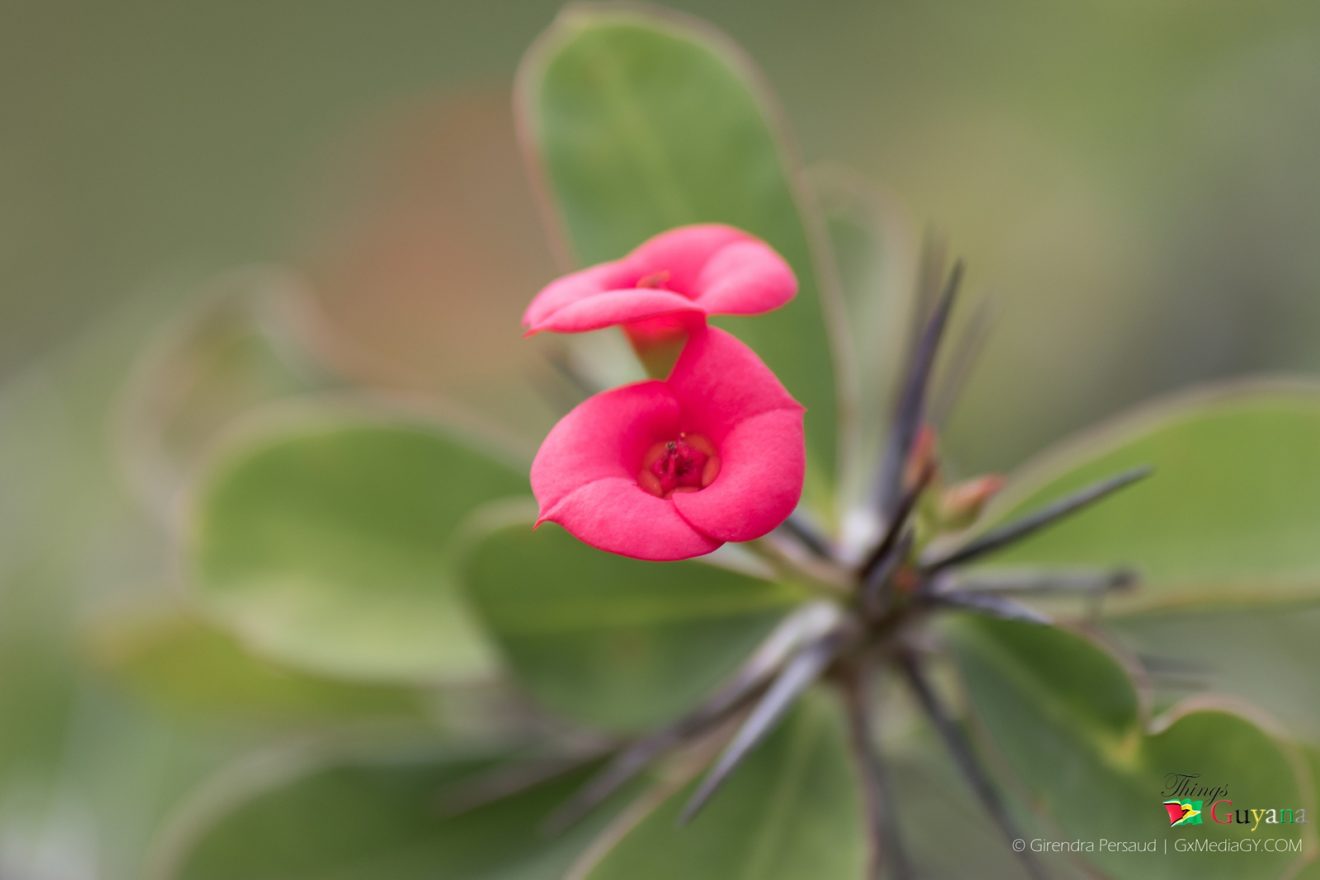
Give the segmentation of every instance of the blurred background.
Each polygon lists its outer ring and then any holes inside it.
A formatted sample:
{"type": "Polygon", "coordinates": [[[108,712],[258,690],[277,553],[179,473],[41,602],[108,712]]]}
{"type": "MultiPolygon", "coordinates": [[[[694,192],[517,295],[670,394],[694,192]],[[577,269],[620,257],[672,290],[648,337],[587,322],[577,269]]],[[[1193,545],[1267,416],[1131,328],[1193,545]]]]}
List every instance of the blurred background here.
{"type": "MultiPolygon", "coordinates": [[[[556,271],[516,146],[509,94],[521,53],[556,13],[552,2],[121,4],[2,2],[0,10],[0,414],[0,879],[139,877],[148,842],[191,783],[229,754],[309,722],[282,698],[278,677],[224,691],[231,647],[215,634],[177,633],[221,684],[210,698],[161,672],[128,640],[103,636],[103,622],[142,607],[170,606],[181,582],[167,539],[181,531],[176,496],[199,450],[243,405],[298,390],[336,387],[349,379],[407,393],[442,391],[477,417],[531,443],[556,415],[528,381],[540,352],[521,341],[517,320],[528,297],[556,271]],[[280,340],[260,337],[287,298],[313,302],[320,320],[298,332],[333,368],[242,353],[280,349],[280,340]]],[[[968,469],[1007,470],[1038,447],[1141,399],[1208,379],[1320,367],[1320,4],[1098,0],[1071,3],[749,2],[674,3],[713,21],[749,50],[779,97],[805,163],[847,167],[870,179],[890,209],[939,234],[969,262],[971,287],[995,304],[990,342],[950,429],[949,450],[968,469]]]]}

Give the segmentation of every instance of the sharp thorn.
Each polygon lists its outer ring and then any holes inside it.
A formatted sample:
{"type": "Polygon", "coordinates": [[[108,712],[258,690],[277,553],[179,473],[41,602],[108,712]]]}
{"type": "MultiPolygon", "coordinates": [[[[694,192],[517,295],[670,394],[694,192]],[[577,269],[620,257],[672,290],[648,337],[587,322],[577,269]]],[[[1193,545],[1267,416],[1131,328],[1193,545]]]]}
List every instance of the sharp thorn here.
{"type": "Polygon", "coordinates": [[[808,639],[817,637],[835,621],[833,614],[825,612],[833,606],[816,605],[807,607],[785,619],[761,644],[735,676],[704,703],[672,724],[638,740],[619,753],[545,820],[543,832],[552,836],[566,831],[637,776],[658,757],[690,740],[700,736],[737,714],[761,694],[775,671],[799,644],[808,639]]]}
{"type": "Polygon", "coordinates": [[[1212,669],[1205,664],[1172,656],[1146,653],[1137,653],[1135,658],[1143,668],[1152,673],[1163,673],[1197,675],[1208,674],[1212,669]]]}
{"type": "Polygon", "coordinates": [[[935,594],[951,589],[966,593],[1002,596],[1088,595],[1128,591],[1137,583],[1137,573],[1130,569],[1110,570],[1038,570],[991,572],[978,572],[960,576],[955,580],[944,575],[932,579],[930,590],[935,594]]]}
{"type": "Polygon", "coordinates": [[[883,535],[878,543],[859,568],[864,582],[868,582],[874,569],[880,566],[894,550],[897,541],[906,528],[908,520],[919,499],[934,477],[935,467],[934,462],[926,462],[914,483],[907,490],[892,513],[883,535]]]}
{"type": "Polygon", "coordinates": [[[1161,655],[1137,654],[1135,659],[1152,684],[1164,688],[1188,691],[1197,691],[1209,688],[1215,670],[1204,664],[1161,655]]]}
{"type": "Polygon", "coordinates": [[[874,618],[885,610],[891,597],[890,592],[891,579],[900,566],[910,556],[915,540],[915,533],[909,528],[896,541],[891,552],[881,558],[868,574],[862,588],[862,606],[868,615],[874,618]]]}
{"type": "Polygon", "coordinates": [[[984,350],[989,337],[992,320],[992,308],[988,301],[982,300],[978,304],[969,322],[953,346],[953,360],[942,373],[931,397],[928,421],[937,426],[945,425],[971,376],[975,365],[984,350]]]}
{"type": "MultiPolygon", "coordinates": [[[[901,658],[900,664],[909,686],[971,788],[1007,840],[1013,841],[1023,838],[998,792],[977,757],[971,743],[964,732],[953,719],[928,681],[914,658],[909,655],[901,658]]],[[[1029,852],[1023,851],[1018,856],[1029,876],[1037,880],[1045,880],[1046,875],[1043,868],[1029,852]]]]}
{"type": "Polygon", "coordinates": [[[909,328],[909,338],[915,342],[933,307],[946,273],[947,253],[947,243],[943,236],[927,228],[923,235],[915,282],[914,299],[909,328]]]}
{"type": "Polygon", "coordinates": [[[701,782],[680,815],[679,825],[689,823],[710,800],[737,767],[774,728],[797,697],[821,676],[837,656],[844,643],[843,633],[836,631],[806,646],[787,663],[765,692],[701,782]]]}
{"type": "Polygon", "coordinates": [[[808,520],[806,516],[794,511],[783,523],[780,528],[791,535],[806,549],[813,555],[820,559],[830,560],[834,559],[834,553],[828,540],[813,523],[808,520]]]}
{"type": "Polygon", "coordinates": [[[1015,543],[1101,500],[1109,495],[1146,477],[1152,472],[1148,466],[1127,471],[1093,485],[1005,525],[992,529],[961,547],[933,560],[923,563],[923,569],[930,574],[984,556],[1015,543]]]}
{"type": "Polygon", "coordinates": [[[637,741],[615,756],[594,776],[546,819],[542,827],[546,836],[556,836],[568,830],[635,778],[649,765],[663,754],[724,721],[751,702],[760,692],[764,682],[754,682],[743,691],[722,701],[720,705],[685,717],[675,724],[637,741]]]}
{"type": "Polygon", "coordinates": [[[927,594],[923,600],[928,604],[982,614],[1000,619],[1020,621],[1042,625],[1052,625],[1052,619],[1016,601],[1001,596],[977,594],[958,590],[944,590],[939,592],[927,594]]]}
{"type": "Polygon", "coordinates": [[[927,389],[935,360],[963,276],[963,263],[957,262],[953,266],[943,290],[912,352],[898,400],[888,442],[881,462],[876,489],[877,509],[892,522],[894,509],[900,498],[902,477],[911,448],[924,420],[927,389]]]}
{"type": "Polygon", "coordinates": [[[889,868],[889,876],[893,880],[911,880],[912,869],[905,850],[892,795],[888,785],[888,775],[878,748],[873,723],[874,707],[872,703],[870,677],[860,665],[844,680],[843,689],[848,718],[851,750],[861,778],[869,844],[868,880],[881,880],[885,875],[885,863],[889,868]]]}

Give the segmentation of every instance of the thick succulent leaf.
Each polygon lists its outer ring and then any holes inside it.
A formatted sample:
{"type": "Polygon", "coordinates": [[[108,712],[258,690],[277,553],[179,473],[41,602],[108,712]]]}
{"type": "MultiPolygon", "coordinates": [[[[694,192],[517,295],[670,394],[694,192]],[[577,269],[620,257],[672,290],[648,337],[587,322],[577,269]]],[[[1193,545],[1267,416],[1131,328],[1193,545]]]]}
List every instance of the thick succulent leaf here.
{"type": "Polygon", "coordinates": [[[805,598],[800,589],[703,562],[649,563],[604,553],[581,543],[557,526],[546,525],[533,532],[534,509],[518,505],[484,512],[465,534],[467,546],[461,570],[472,605],[521,685],[544,707],[583,723],[617,729],[638,729],[672,720],[721,683],[792,606],[805,598]]]}
{"type": "Polygon", "coordinates": [[[459,598],[451,573],[450,542],[455,525],[479,502],[526,493],[526,476],[472,441],[429,421],[331,410],[286,418],[235,443],[215,461],[198,495],[191,546],[195,593],[206,609],[237,631],[249,645],[282,661],[332,674],[369,679],[426,681],[464,679],[489,670],[490,654],[459,598]]]}
{"type": "Polygon", "coordinates": [[[1002,565],[1135,565],[1142,575],[1142,588],[1110,605],[1111,610],[1135,610],[1155,607],[1258,603],[1304,599],[1320,601],[1320,545],[1315,536],[1320,516],[1320,385],[1276,383],[1243,385],[1189,395],[1151,407],[1074,441],[1025,471],[990,521],[999,523],[1102,478],[1134,466],[1152,465],[1153,476],[1067,521],[1041,532],[994,560],[1002,565]]]}
{"type": "MultiPolygon", "coordinates": [[[[941,741],[926,728],[918,728],[919,735],[897,744],[889,744],[885,754],[893,801],[900,806],[897,818],[907,859],[914,866],[916,877],[932,880],[961,880],[972,877],[982,880],[1020,880],[1025,875],[1021,861],[955,767],[941,741]],[[957,846],[950,846],[950,829],[957,829],[957,846]]],[[[1051,880],[1078,880],[1095,877],[1066,855],[1037,854],[1051,880]]],[[[882,723],[889,719],[897,692],[891,692],[880,708],[882,723]]],[[[1029,827],[1030,818],[1020,804],[1009,798],[1022,828],[1029,827]]]]}
{"type": "Polygon", "coordinates": [[[1320,668],[1320,606],[1288,603],[1256,608],[1208,609],[1180,609],[1131,615],[1111,620],[1106,627],[1130,652],[1146,660],[1155,693],[1165,699],[1203,690],[1247,701],[1278,719],[1291,734],[1320,742],[1320,699],[1315,699],[1315,670],[1320,668]]]}
{"type": "Polygon", "coordinates": [[[443,755],[394,753],[384,757],[329,756],[301,765],[284,766],[266,759],[233,769],[211,790],[203,789],[176,827],[163,838],[155,875],[158,880],[433,880],[440,878],[480,878],[484,880],[536,880],[561,876],[610,816],[610,807],[559,837],[546,836],[540,828],[545,818],[585,780],[588,769],[570,771],[491,800],[478,796],[486,781],[516,771],[513,764],[454,760],[443,755]]]}
{"type": "MultiPolygon", "coordinates": [[[[1171,828],[1163,806],[1170,773],[1200,774],[1198,784],[1212,788],[1225,785],[1234,808],[1311,809],[1308,771],[1291,753],[1249,718],[1221,707],[1187,705],[1149,723],[1125,669],[1112,655],[1085,639],[1058,628],[980,618],[962,618],[949,625],[950,640],[969,697],[973,727],[985,734],[986,753],[1000,760],[1061,839],[1155,841],[1159,854],[1097,851],[1083,854],[1085,860],[1118,877],[1173,878],[1189,876],[1235,878],[1243,876],[1243,864],[1218,852],[1176,852],[1175,841],[1301,840],[1308,825],[1263,823],[1254,833],[1249,824],[1217,824],[1205,802],[1202,824],[1171,828]]],[[[1250,853],[1251,877],[1282,877],[1299,862],[1297,853],[1250,853]]],[[[1230,812],[1222,804],[1216,812],[1221,817],[1230,812]]]]}
{"type": "Polygon", "coordinates": [[[267,660],[250,652],[235,635],[184,612],[157,613],[99,621],[86,637],[92,661],[129,692],[168,713],[215,720],[278,726],[369,719],[423,719],[434,711],[433,701],[421,690],[401,686],[361,684],[319,676],[267,660]]]}
{"type": "Polygon", "coordinates": [[[581,6],[565,10],[528,56],[520,76],[517,100],[521,128],[533,166],[572,254],[586,264],[619,258],[649,236],[672,227],[697,222],[726,222],[764,238],[788,260],[799,277],[800,291],[795,301],[770,314],[720,321],[751,345],[806,407],[809,459],[808,498],[825,499],[835,478],[836,422],[842,409],[837,392],[829,323],[838,319],[833,288],[823,283],[814,243],[819,233],[795,190],[793,166],[777,127],[776,112],[747,59],[728,40],[697,23],[634,9],[581,6]]]}
{"type": "Polygon", "coordinates": [[[589,880],[662,880],[679,877],[689,880],[799,880],[806,877],[851,878],[864,876],[866,853],[859,795],[849,757],[840,705],[823,694],[811,694],[745,762],[698,818],[683,828],[676,821],[693,788],[688,785],[664,798],[636,804],[597,842],[569,876],[589,880]]]}

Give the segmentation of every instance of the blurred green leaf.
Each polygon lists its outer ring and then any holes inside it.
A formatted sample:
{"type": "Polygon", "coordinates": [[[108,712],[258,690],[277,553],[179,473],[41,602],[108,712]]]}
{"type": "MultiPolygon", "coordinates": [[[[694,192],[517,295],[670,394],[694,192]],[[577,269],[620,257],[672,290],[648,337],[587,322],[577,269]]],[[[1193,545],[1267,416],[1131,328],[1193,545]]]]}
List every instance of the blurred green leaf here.
{"type": "Polygon", "coordinates": [[[312,365],[298,332],[306,295],[297,276],[272,266],[255,266],[223,273],[198,293],[197,303],[160,330],[135,365],[118,403],[119,450],[134,489],[160,511],[171,515],[178,496],[209,449],[232,421],[257,405],[326,387],[332,382],[312,365]]]}
{"type": "MultiPolygon", "coordinates": [[[[1151,841],[1166,837],[1240,841],[1253,836],[1250,825],[1213,823],[1207,805],[1204,825],[1170,829],[1162,805],[1167,776],[1173,773],[1200,774],[1199,784],[1211,787],[1226,785],[1236,808],[1304,808],[1314,806],[1302,797],[1308,786],[1298,775],[1301,771],[1281,745],[1248,718],[1218,707],[1185,707],[1147,724],[1137,696],[1123,667],[1105,651],[1085,639],[1058,628],[980,618],[962,618],[949,627],[954,654],[970,697],[973,721],[1026,790],[1027,799],[1059,828],[1062,839],[1151,841]]],[[[1242,864],[1218,852],[1175,853],[1171,845],[1168,854],[1094,852],[1084,858],[1116,876],[1232,878],[1243,877],[1242,864]]],[[[1260,851],[1250,855],[1252,877],[1282,877],[1298,856],[1260,851]]],[[[1306,825],[1262,825],[1254,836],[1298,840],[1306,825]]]]}
{"type": "Polygon", "coordinates": [[[65,629],[68,620],[59,605],[69,600],[57,592],[59,585],[22,571],[15,575],[0,569],[0,718],[4,719],[0,726],[0,795],[15,778],[42,777],[53,773],[65,754],[62,737],[73,714],[79,669],[67,650],[65,629]],[[30,587],[23,577],[35,583],[30,587]]]}
{"type": "Polygon", "coordinates": [[[837,391],[829,322],[840,321],[835,290],[822,282],[812,236],[817,234],[792,181],[796,171],[778,127],[778,113],[752,65],[729,40],[696,22],[654,12],[585,6],[565,10],[528,56],[520,73],[517,103],[535,172],[544,179],[572,254],[588,264],[620,257],[648,237],[675,226],[698,222],[724,222],[757,234],[781,252],[797,272],[801,289],[795,301],[771,314],[720,321],[751,345],[806,408],[809,466],[807,493],[823,509],[835,482],[837,420],[843,408],[837,391]]]}
{"type": "Polygon", "coordinates": [[[159,526],[125,490],[123,475],[117,471],[106,433],[128,366],[141,351],[143,330],[160,321],[160,307],[138,307],[103,316],[95,328],[0,386],[0,578],[0,876],[57,877],[139,878],[142,853],[154,825],[177,793],[224,752],[233,733],[193,724],[185,728],[109,687],[104,675],[89,668],[79,629],[121,603],[168,601],[157,588],[169,545],[159,526]]]}
{"type": "Polygon", "coordinates": [[[1111,611],[1157,607],[1255,603],[1303,598],[1320,601],[1320,546],[1314,531],[1320,515],[1320,386],[1279,383],[1236,386],[1195,394],[1156,405],[1090,433],[1027,469],[991,520],[999,522],[1135,465],[1153,465],[1153,476],[994,559],[996,564],[1064,566],[1134,564],[1142,574],[1142,585],[1129,597],[1115,597],[1111,611]]]}
{"type": "Polygon", "coordinates": [[[207,719],[276,724],[319,722],[368,718],[423,718],[434,708],[423,691],[402,686],[357,684],[318,676],[255,656],[234,635],[185,613],[156,613],[129,618],[98,621],[87,638],[91,659],[130,691],[165,711],[207,719]]]}
{"type": "Polygon", "coordinates": [[[509,511],[492,511],[464,560],[462,570],[472,604],[523,686],[543,705],[570,718],[603,727],[631,729],[670,721],[719,684],[803,595],[800,590],[701,562],[659,563],[637,561],[595,550],[556,527],[529,528],[535,512],[521,508],[509,511]]]}
{"type": "MultiPolygon", "coordinates": [[[[1289,880],[1320,880],[1320,852],[1312,845],[1307,865],[1289,880]]],[[[1311,770],[1313,781],[1320,782],[1320,747],[1314,739],[1302,747],[1303,753],[1311,770]]]]}
{"type": "Polygon", "coordinates": [[[451,578],[450,539],[456,524],[480,501],[526,493],[526,476],[496,457],[492,446],[449,433],[438,423],[346,411],[291,417],[232,446],[214,465],[199,493],[191,548],[197,595],[206,608],[235,629],[248,644],[277,659],[314,670],[362,679],[428,681],[469,678],[489,670],[490,653],[468,616],[451,578]]]}
{"type": "Polygon", "coordinates": [[[632,810],[594,846],[593,851],[573,872],[587,880],[692,880],[742,878],[761,880],[800,880],[807,877],[848,878],[864,876],[866,853],[860,802],[840,707],[822,694],[809,694],[767,740],[749,757],[692,824],[678,828],[677,819],[693,788],[689,785],[645,810],[632,810]]]}
{"type": "MultiPolygon", "coordinates": [[[[898,669],[886,669],[875,675],[873,685],[877,708],[875,723],[892,802],[900,805],[895,817],[909,861],[918,869],[917,876],[952,880],[969,877],[987,880],[1020,880],[1023,874],[1022,864],[990,814],[975,795],[898,669]],[[949,828],[957,828],[957,846],[950,846],[949,828]]],[[[1077,880],[1095,877],[1067,855],[1041,856],[1050,880],[1077,880]]],[[[1036,819],[1012,791],[1001,789],[1024,830],[1036,819]]],[[[936,680],[946,677],[942,668],[936,680]]]]}
{"type": "Polygon", "coordinates": [[[1150,658],[1152,686],[1158,694],[1177,695],[1191,689],[1202,689],[1247,701],[1274,716],[1295,736],[1309,736],[1320,742],[1320,701],[1309,696],[1314,693],[1315,671],[1320,665],[1320,606],[1284,603],[1265,607],[1202,610],[1175,609],[1124,616],[1107,622],[1106,632],[1113,632],[1130,652],[1150,658]]]}
{"type": "Polygon", "coordinates": [[[1302,870],[1293,876],[1290,880],[1320,880],[1320,858],[1313,858],[1302,870]]]}
{"type": "MultiPolygon", "coordinates": [[[[892,802],[898,805],[896,820],[900,828],[905,852],[917,870],[916,877],[953,879],[974,877],[978,880],[1022,880],[1023,867],[1003,835],[951,761],[941,741],[926,727],[913,741],[884,753],[892,802]],[[951,845],[951,829],[956,829],[956,845],[951,845]]],[[[1094,880],[1094,873],[1085,871],[1068,855],[1040,855],[1050,880],[1094,880]]],[[[881,724],[890,718],[892,700],[885,700],[881,724]]],[[[1015,812],[1022,812],[1019,803],[1012,802],[1015,812]]]]}
{"type": "Polygon", "coordinates": [[[607,808],[560,836],[547,836],[540,828],[545,818],[584,782],[589,770],[578,770],[536,783],[496,800],[476,797],[483,780],[514,769],[515,764],[457,760],[442,754],[392,754],[388,757],[332,756],[305,767],[281,768],[257,764],[232,772],[229,788],[241,785],[245,774],[256,783],[251,791],[224,794],[221,809],[189,817],[173,839],[166,837],[158,878],[165,880],[474,880],[537,880],[560,877],[611,814],[607,808]]]}

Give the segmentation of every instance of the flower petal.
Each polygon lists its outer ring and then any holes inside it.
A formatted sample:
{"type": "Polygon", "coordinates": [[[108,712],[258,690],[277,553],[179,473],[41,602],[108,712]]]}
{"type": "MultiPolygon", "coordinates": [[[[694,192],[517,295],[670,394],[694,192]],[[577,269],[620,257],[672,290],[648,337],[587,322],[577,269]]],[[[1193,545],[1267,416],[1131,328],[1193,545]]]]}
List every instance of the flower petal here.
{"type": "Polygon", "coordinates": [[[749,347],[725,331],[711,327],[692,334],[667,381],[688,420],[687,429],[705,433],[719,444],[724,434],[740,421],[773,410],[786,410],[801,413],[803,408],[787,391],[772,372],[749,347]]]}
{"type": "Polygon", "coordinates": [[[636,277],[623,261],[613,261],[589,267],[561,277],[550,283],[539,292],[528,306],[522,318],[522,324],[532,332],[536,332],[555,312],[582,299],[600,294],[606,291],[631,288],[635,283],[636,277]]]}
{"type": "Polygon", "coordinates": [[[569,494],[592,481],[610,477],[624,477],[636,484],[638,466],[647,447],[656,442],[672,438],[678,429],[680,410],[675,398],[664,382],[648,381],[621,387],[592,396],[565,415],[551,430],[538,451],[531,467],[531,486],[544,517],[569,494]]]}
{"type": "Polygon", "coordinates": [[[784,521],[797,505],[801,494],[805,468],[805,447],[802,409],[771,410],[740,422],[727,433],[720,445],[721,469],[714,481],[699,492],[673,494],[672,500],[679,513],[700,532],[722,541],[747,541],[763,536],[784,521]]]}
{"type": "Polygon", "coordinates": [[[581,298],[547,314],[540,320],[527,324],[530,333],[549,331],[567,333],[590,331],[620,324],[626,324],[666,315],[686,313],[705,314],[701,306],[679,293],[657,289],[624,289],[605,291],[581,298]]]}
{"type": "Polygon", "coordinates": [[[542,514],[540,520],[557,522],[580,540],[600,550],[647,561],[673,561],[706,554],[718,548],[723,542],[702,533],[680,515],[671,501],[652,495],[639,486],[634,476],[599,479],[579,487],[542,514]]]}
{"type": "Polygon", "coordinates": [[[708,314],[756,314],[773,310],[789,302],[797,292],[797,279],[787,262],[768,245],[756,238],[729,243],[712,257],[702,270],[692,291],[696,300],[708,314]]]}
{"type": "Polygon", "coordinates": [[[733,227],[721,224],[697,224],[675,228],[652,237],[633,250],[625,260],[638,278],[659,273],[667,273],[667,287],[694,295],[699,280],[711,261],[725,248],[736,243],[755,240],[747,233],[733,227]]]}
{"type": "Polygon", "coordinates": [[[522,322],[530,334],[543,331],[582,332],[669,314],[752,314],[777,308],[794,297],[798,283],[790,267],[769,245],[741,230],[722,224],[699,224],[676,228],[652,237],[620,260],[599,264],[567,275],[542,288],[525,311],[522,322]]]}

